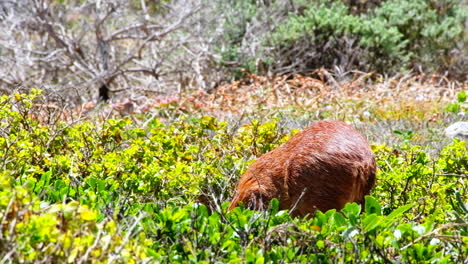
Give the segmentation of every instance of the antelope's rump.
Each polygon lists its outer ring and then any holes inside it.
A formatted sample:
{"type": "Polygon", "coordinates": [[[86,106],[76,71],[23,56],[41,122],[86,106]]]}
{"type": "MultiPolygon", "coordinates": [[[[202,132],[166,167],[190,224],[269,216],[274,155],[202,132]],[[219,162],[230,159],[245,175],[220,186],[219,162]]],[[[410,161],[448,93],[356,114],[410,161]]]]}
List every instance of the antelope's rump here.
{"type": "Polygon", "coordinates": [[[320,121],[308,127],[277,148],[263,155],[254,162],[240,179],[235,196],[230,204],[230,211],[241,202],[250,209],[262,210],[267,208],[271,199],[275,198],[279,199],[280,209],[291,209],[292,216],[304,216],[308,214],[312,215],[317,209],[324,211],[335,208],[340,209],[348,202],[355,202],[362,203],[365,195],[369,194],[375,182],[376,165],[374,156],[365,137],[348,124],[337,121],[320,121]]]}

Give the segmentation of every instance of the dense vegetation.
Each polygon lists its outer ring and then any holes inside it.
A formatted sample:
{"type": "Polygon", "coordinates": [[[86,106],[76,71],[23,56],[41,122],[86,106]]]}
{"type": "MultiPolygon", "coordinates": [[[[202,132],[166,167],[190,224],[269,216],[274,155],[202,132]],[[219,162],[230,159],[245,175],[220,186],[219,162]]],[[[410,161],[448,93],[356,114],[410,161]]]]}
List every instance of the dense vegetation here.
{"type": "Polygon", "coordinates": [[[112,1],[76,0],[18,0],[0,2],[0,182],[0,263],[358,263],[468,263],[468,155],[466,137],[448,138],[443,131],[450,124],[468,119],[466,72],[466,33],[467,5],[460,0],[273,0],[269,1],[237,0],[118,0],[112,1]],[[265,213],[239,207],[229,212],[227,208],[239,177],[256,158],[280,145],[307,125],[324,118],[346,121],[366,135],[376,156],[378,172],[376,185],[362,206],[351,202],[340,211],[319,212],[304,219],[292,218],[273,200],[265,213]]]}
{"type": "Polygon", "coordinates": [[[330,68],[342,73],[351,70],[373,71],[390,75],[403,71],[444,72],[452,77],[465,78],[466,65],[465,61],[466,51],[465,24],[467,11],[464,3],[454,0],[444,1],[432,0],[428,1],[420,0],[414,1],[402,0],[380,1],[365,0],[361,1],[326,1],[320,0],[310,1],[299,0],[295,1],[272,1],[262,6],[255,1],[238,1],[233,8],[231,1],[221,1],[220,6],[225,10],[232,12],[233,16],[226,18],[223,29],[226,33],[218,46],[221,51],[223,65],[231,71],[246,68],[253,72],[264,73],[268,71],[276,73],[310,73],[321,67],[330,68]]]}
{"type": "Polygon", "coordinates": [[[207,263],[218,262],[234,263],[297,262],[308,263],[357,262],[460,263],[466,261],[468,254],[468,211],[466,207],[468,158],[465,142],[456,139],[433,155],[427,153],[424,146],[412,145],[410,133],[397,132],[405,139],[400,145],[390,146],[385,144],[373,145],[379,168],[377,184],[364,206],[349,204],[341,211],[317,212],[313,218],[291,219],[286,211],[278,211],[278,201],[273,201],[268,212],[257,212],[237,208],[229,213],[226,208],[237,179],[253,159],[287,140],[296,130],[285,129],[279,116],[264,122],[253,120],[243,124],[217,120],[215,117],[183,114],[170,105],[159,108],[157,117],[144,116],[104,119],[96,116],[67,123],[59,120],[42,120],[37,107],[40,92],[35,90],[30,94],[17,94],[0,99],[1,134],[0,143],[1,156],[0,219],[0,256],[6,262],[38,261],[55,262],[138,262],[142,261],[207,263]],[[211,214],[205,205],[195,202],[201,194],[210,201],[211,214]],[[138,119],[146,121],[144,126],[136,125],[138,119]]]}

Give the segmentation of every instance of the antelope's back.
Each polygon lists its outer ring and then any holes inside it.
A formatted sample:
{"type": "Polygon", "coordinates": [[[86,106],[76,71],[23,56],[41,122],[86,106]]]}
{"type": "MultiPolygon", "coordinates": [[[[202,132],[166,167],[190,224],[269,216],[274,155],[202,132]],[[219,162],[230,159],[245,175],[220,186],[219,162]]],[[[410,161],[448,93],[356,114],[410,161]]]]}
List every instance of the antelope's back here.
{"type": "Polygon", "coordinates": [[[288,167],[287,182],[289,197],[292,203],[296,204],[295,214],[299,215],[312,214],[317,209],[324,211],[335,208],[340,210],[348,202],[354,202],[363,203],[365,195],[369,194],[375,182],[376,167],[374,154],[364,136],[348,124],[336,121],[321,121],[310,126],[286,143],[283,150],[291,154],[288,159],[288,167]]]}
{"type": "Polygon", "coordinates": [[[272,198],[277,198],[280,202],[280,209],[291,209],[293,215],[300,216],[313,213],[318,209],[325,211],[329,209],[341,209],[346,202],[355,202],[362,203],[365,195],[369,193],[375,181],[375,159],[367,141],[363,135],[345,123],[337,121],[320,121],[308,127],[294,136],[287,142],[270,152],[265,154],[254,162],[240,179],[236,194],[230,208],[234,208],[241,201],[251,209],[265,209],[272,198]]]}

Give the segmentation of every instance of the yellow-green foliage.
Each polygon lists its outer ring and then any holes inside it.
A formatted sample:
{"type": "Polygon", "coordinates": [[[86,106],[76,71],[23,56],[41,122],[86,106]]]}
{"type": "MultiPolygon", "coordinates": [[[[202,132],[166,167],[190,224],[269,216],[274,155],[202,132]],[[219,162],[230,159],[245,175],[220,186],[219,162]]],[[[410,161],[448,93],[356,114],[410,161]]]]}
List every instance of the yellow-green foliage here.
{"type": "Polygon", "coordinates": [[[164,124],[156,119],[149,123],[147,129],[135,127],[130,118],[106,120],[102,122],[83,121],[75,124],[58,124],[54,128],[44,126],[28,116],[34,95],[17,95],[24,110],[22,114],[12,109],[13,98],[4,97],[0,103],[3,128],[8,135],[1,138],[0,143],[5,155],[3,162],[5,169],[9,170],[15,181],[28,184],[38,194],[45,192],[47,201],[56,202],[63,200],[65,196],[80,200],[92,207],[99,207],[115,202],[113,195],[124,192],[131,199],[142,201],[154,199],[186,200],[197,195],[208,179],[222,179],[226,170],[233,170],[238,176],[245,167],[245,162],[272,149],[288,138],[287,134],[279,133],[275,121],[262,124],[255,120],[250,124],[246,124],[235,134],[230,133],[226,122],[218,122],[214,117],[182,118],[170,124],[164,124]]]}
{"type": "Polygon", "coordinates": [[[236,125],[218,121],[213,117],[180,117],[173,121],[151,120],[145,128],[137,127],[129,117],[100,121],[92,119],[69,124],[59,122],[48,127],[33,118],[34,97],[40,92],[34,91],[31,95],[20,94],[0,98],[0,258],[10,262],[74,262],[99,263],[113,261],[127,263],[146,261],[176,263],[323,263],[386,262],[399,261],[407,263],[460,263],[468,255],[468,211],[466,207],[468,156],[465,142],[456,140],[432,157],[419,146],[411,145],[409,138],[403,146],[390,147],[383,145],[373,145],[379,167],[378,180],[371,196],[366,197],[365,207],[350,203],[341,211],[320,212],[308,219],[291,219],[286,211],[279,211],[278,201],[273,200],[269,212],[255,212],[239,208],[227,213],[227,202],[210,214],[205,206],[193,203],[199,194],[208,190],[210,197],[230,197],[238,178],[254,158],[286,141],[295,131],[285,132],[274,119],[263,123],[254,120],[236,129],[236,125]]]}
{"type": "Polygon", "coordinates": [[[30,188],[13,183],[10,172],[3,171],[0,175],[0,219],[3,219],[0,237],[0,253],[2,257],[9,256],[6,260],[15,262],[19,260],[29,262],[44,260],[49,263],[64,262],[73,263],[80,261],[105,262],[112,256],[124,262],[137,262],[147,259],[147,247],[151,241],[146,238],[144,232],[134,237],[130,237],[131,229],[121,223],[119,227],[114,220],[107,218],[101,221],[97,221],[98,212],[76,201],[65,202],[52,204],[47,203],[31,192],[30,188]]]}

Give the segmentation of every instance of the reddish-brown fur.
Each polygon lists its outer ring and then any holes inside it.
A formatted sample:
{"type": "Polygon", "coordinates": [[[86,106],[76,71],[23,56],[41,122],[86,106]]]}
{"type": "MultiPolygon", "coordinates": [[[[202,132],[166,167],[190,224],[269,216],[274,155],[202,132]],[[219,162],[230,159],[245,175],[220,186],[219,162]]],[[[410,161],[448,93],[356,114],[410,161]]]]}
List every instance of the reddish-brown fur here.
{"type": "Polygon", "coordinates": [[[293,216],[313,215],[317,209],[324,211],[331,209],[341,209],[348,202],[355,202],[362,203],[365,195],[369,193],[375,182],[376,165],[374,156],[365,137],[349,125],[338,121],[320,121],[308,127],[294,136],[287,142],[270,152],[263,155],[252,164],[240,179],[235,196],[230,206],[230,211],[242,201],[247,208],[261,210],[267,208],[271,199],[275,198],[279,199],[280,209],[290,209],[293,216]]]}

